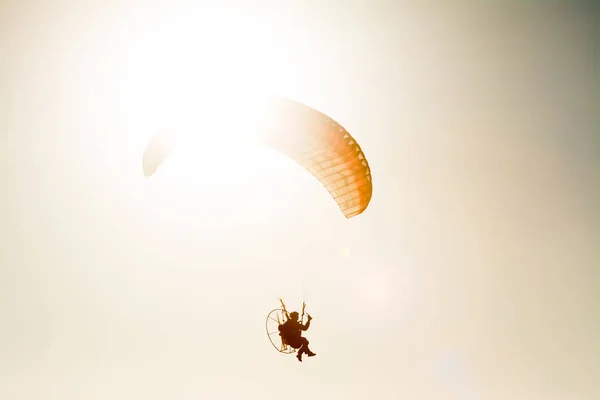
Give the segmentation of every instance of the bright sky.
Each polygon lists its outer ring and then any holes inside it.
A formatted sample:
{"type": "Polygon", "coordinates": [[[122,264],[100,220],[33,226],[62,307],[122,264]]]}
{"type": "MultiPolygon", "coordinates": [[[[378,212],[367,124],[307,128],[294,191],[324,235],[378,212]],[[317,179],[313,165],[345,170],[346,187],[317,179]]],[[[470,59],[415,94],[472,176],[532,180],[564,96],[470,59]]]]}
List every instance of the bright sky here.
{"type": "Polygon", "coordinates": [[[0,4],[0,160],[3,196],[0,218],[0,399],[283,399],[487,399],[600,399],[600,317],[598,245],[597,60],[597,7],[574,1],[439,2],[405,1],[218,1],[34,1],[14,0],[0,4]],[[367,212],[347,221],[321,185],[285,156],[241,142],[250,115],[254,97],[274,94],[292,98],[325,112],[349,130],[360,143],[373,169],[374,195],[367,212]],[[296,310],[304,299],[314,319],[307,336],[317,356],[301,363],[272,349],[265,331],[265,317],[282,296],[296,310]],[[178,129],[188,144],[149,181],[142,175],[141,156],[149,137],[165,129],[178,129]]]}

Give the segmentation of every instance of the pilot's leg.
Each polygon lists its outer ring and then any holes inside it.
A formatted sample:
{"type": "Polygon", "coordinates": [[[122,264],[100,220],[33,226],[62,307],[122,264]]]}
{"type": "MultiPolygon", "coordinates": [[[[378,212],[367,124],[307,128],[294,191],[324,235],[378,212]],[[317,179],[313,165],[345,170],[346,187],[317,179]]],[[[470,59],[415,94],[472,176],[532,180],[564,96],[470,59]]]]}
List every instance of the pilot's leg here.
{"type": "Polygon", "coordinates": [[[304,337],[301,337],[299,341],[301,344],[301,346],[299,350],[299,354],[302,354],[307,353],[308,344],[309,344],[308,340],[304,337]]]}
{"type": "Polygon", "coordinates": [[[306,354],[310,357],[317,355],[311,351],[308,346],[309,345],[309,341],[306,338],[302,337],[301,340],[302,346],[299,351],[299,356],[303,355],[301,354],[306,354]]]}
{"type": "Polygon", "coordinates": [[[317,355],[311,351],[308,346],[309,342],[306,338],[302,338],[304,339],[303,349],[304,353],[305,353],[310,357],[317,355]]]}
{"type": "Polygon", "coordinates": [[[307,339],[303,337],[299,337],[301,338],[298,338],[298,345],[299,343],[297,358],[301,363],[302,361],[302,356],[305,352],[306,354],[306,347],[308,343],[307,339]]]}

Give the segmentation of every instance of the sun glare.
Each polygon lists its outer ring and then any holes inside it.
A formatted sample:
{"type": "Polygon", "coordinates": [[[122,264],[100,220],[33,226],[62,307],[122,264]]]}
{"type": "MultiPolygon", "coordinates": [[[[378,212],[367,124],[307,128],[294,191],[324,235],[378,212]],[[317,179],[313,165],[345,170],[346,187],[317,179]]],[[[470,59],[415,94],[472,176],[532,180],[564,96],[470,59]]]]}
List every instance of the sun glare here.
{"type": "MultiPolygon", "coordinates": [[[[229,17],[224,21],[212,20],[199,23],[189,16],[166,19],[137,35],[126,53],[127,77],[122,80],[125,102],[135,105],[135,110],[143,128],[138,130],[140,137],[137,141],[146,143],[154,135],[166,135],[174,144],[175,150],[171,157],[179,160],[167,162],[162,168],[172,168],[171,173],[186,181],[191,181],[189,174],[197,174],[198,169],[215,166],[211,171],[212,177],[227,176],[231,185],[231,179],[243,179],[243,174],[235,174],[249,155],[248,143],[257,132],[257,121],[264,99],[273,96],[293,96],[305,83],[300,75],[286,70],[298,66],[281,65],[277,52],[281,49],[272,33],[260,28],[261,24],[250,24],[229,17]],[[293,81],[284,82],[282,76],[294,76],[293,81]]],[[[255,165],[274,162],[273,157],[262,157],[266,154],[260,151],[252,158],[255,165]]],[[[263,166],[260,170],[283,174],[281,168],[267,168],[263,166]]]]}

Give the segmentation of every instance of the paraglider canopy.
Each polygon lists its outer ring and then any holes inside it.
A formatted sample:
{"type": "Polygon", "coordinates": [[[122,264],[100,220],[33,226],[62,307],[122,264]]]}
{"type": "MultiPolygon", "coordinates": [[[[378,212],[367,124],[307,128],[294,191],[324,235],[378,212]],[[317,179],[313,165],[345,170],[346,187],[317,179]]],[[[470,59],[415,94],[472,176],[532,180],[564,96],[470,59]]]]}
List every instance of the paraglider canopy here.
{"type": "MultiPolygon", "coordinates": [[[[247,107],[241,120],[247,124],[237,129],[247,129],[255,132],[251,140],[285,154],[303,167],[317,179],[328,191],[346,218],[350,218],[360,214],[367,208],[372,196],[372,178],[369,164],[360,146],[345,128],[328,116],[304,104],[284,98],[270,98],[258,108],[251,106],[247,107]]],[[[144,153],[143,162],[144,174],[148,177],[155,173],[159,167],[169,155],[172,149],[172,141],[166,137],[158,135],[151,139],[144,153]]],[[[232,145],[238,145],[239,137],[232,137],[232,145]]],[[[207,149],[199,148],[199,153],[207,149]]]]}
{"type": "Polygon", "coordinates": [[[144,152],[142,163],[144,175],[148,177],[152,176],[157,170],[160,165],[164,162],[171,152],[173,148],[173,142],[165,135],[158,135],[151,138],[144,152]]]}

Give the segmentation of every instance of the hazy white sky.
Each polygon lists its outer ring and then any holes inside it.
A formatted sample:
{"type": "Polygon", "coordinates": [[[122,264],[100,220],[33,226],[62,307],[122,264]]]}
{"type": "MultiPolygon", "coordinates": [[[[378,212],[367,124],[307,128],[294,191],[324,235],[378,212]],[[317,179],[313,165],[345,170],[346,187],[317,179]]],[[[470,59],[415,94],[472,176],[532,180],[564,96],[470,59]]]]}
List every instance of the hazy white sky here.
{"type": "Polygon", "coordinates": [[[315,399],[597,399],[600,395],[600,309],[598,267],[597,6],[581,1],[443,1],[255,1],[251,2],[153,1],[3,1],[0,5],[0,161],[3,192],[0,231],[0,399],[298,399],[308,395],[315,399]],[[317,181],[290,160],[266,149],[230,148],[207,137],[237,137],[246,120],[234,110],[218,110],[236,88],[249,95],[278,94],[302,101],[334,117],[357,138],[371,164],[375,191],[371,205],[364,214],[347,221],[317,181]],[[273,350],[264,331],[265,315],[277,305],[282,295],[294,309],[305,299],[314,321],[307,335],[317,356],[300,363],[273,350]],[[174,157],[151,181],[144,178],[140,159],[147,139],[173,120],[175,114],[205,123],[194,146],[201,158],[174,157]]]}

